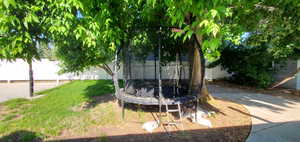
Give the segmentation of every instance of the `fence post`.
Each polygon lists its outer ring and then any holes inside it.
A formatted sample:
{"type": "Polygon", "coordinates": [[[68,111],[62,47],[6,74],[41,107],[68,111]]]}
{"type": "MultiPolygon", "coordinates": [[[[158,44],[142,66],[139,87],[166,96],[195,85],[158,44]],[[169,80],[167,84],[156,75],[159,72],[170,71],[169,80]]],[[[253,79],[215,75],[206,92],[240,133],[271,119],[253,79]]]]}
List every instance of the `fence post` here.
{"type": "Polygon", "coordinates": [[[56,86],[60,85],[59,84],[59,76],[57,76],[56,81],[56,86]]]}

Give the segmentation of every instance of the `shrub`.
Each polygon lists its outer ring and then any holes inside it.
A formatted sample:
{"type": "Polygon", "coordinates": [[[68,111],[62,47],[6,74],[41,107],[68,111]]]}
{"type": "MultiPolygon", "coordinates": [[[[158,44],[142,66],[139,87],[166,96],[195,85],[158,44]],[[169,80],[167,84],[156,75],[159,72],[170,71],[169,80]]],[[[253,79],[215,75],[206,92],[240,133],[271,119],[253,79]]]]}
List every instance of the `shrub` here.
{"type": "Polygon", "coordinates": [[[213,67],[219,64],[233,76],[228,79],[233,82],[244,85],[255,86],[264,88],[268,86],[272,83],[273,79],[273,74],[275,73],[275,69],[273,67],[274,59],[272,55],[267,49],[271,48],[266,45],[259,46],[255,47],[251,47],[243,45],[235,45],[229,42],[225,42],[222,47],[221,56],[217,61],[209,65],[209,67],[213,67]]]}

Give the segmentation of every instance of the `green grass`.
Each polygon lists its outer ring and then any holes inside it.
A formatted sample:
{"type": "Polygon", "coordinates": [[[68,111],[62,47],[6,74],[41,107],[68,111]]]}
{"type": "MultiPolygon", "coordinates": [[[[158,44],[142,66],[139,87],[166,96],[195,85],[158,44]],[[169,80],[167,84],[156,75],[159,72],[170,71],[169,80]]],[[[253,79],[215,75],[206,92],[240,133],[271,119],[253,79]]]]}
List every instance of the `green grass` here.
{"type": "MultiPolygon", "coordinates": [[[[71,109],[75,107],[80,105],[85,102],[90,102],[93,97],[113,93],[114,89],[112,81],[104,80],[97,80],[92,81],[74,81],[55,88],[40,92],[37,93],[45,95],[45,96],[34,100],[18,99],[13,100],[0,104],[0,107],[3,107],[9,113],[5,113],[4,116],[0,116],[6,119],[0,119],[0,142],[1,140],[1,136],[9,135],[16,132],[21,131],[35,132],[47,136],[52,136],[59,135],[62,130],[67,129],[77,128],[81,126],[85,128],[92,124],[113,123],[111,118],[115,115],[112,106],[106,106],[106,104],[100,104],[98,107],[107,108],[105,112],[102,108],[99,112],[94,108],[88,110],[82,111],[75,111],[71,109]],[[105,117],[101,117],[98,121],[93,114],[107,115],[110,116],[109,119],[105,117]],[[108,108],[112,111],[107,111],[108,108]]],[[[34,135],[30,133],[29,137],[34,135]]]]}
{"type": "Polygon", "coordinates": [[[108,142],[108,139],[106,135],[105,134],[101,134],[99,140],[101,142],[108,142]]]}
{"type": "Polygon", "coordinates": [[[0,104],[4,106],[5,106],[10,109],[14,109],[19,108],[24,105],[30,103],[30,101],[26,99],[21,98],[17,98],[17,99],[10,100],[0,104]]]}

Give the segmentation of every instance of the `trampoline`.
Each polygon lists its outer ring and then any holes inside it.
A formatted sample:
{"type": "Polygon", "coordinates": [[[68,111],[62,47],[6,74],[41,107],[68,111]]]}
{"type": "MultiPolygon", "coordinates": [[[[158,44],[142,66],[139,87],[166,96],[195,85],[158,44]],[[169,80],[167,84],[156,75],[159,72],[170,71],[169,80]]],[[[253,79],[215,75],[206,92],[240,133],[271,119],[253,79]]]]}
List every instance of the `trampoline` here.
{"type": "Polygon", "coordinates": [[[123,71],[124,88],[116,88],[115,96],[121,103],[124,113],[124,103],[131,103],[141,105],[158,105],[160,113],[162,105],[176,105],[194,102],[198,101],[197,90],[190,85],[191,79],[191,66],[188,57],[192,57],[188,50],[181,47],[177,47],[176,44],[171,45],[164,42],[164,37],[160,33],[157,45],[152,47],[135,49],[134,47],[128,46],[118,50],[115,57],[114,75],[114,83],[117,84],[118,75],[118,64],[122,61],[123,71]]]}
{"type": "MultiPolygon", "coordinates": [[[[120,93],[116,96],[119,99],[124,101],[124,102],[137,104],[144,105],[159,105],[159,88],[156,84],[155,86],[156,81],[154,80],[128,80],[125,84],[125,88],[120,89],[120,93]]],[[[177,87],[172,85],[172,82],[175,82],[175,80],[162,80],[163,84],[161,88],[162,100],[164,104],[171,105],[188,103],[193,101],[197,98],[196,97],[195,95],[188,95],[188,90],[187,86],[183,86],[177,87]],[[170,85],[165,85],[165,84],[169,84],[170,85]]]]}

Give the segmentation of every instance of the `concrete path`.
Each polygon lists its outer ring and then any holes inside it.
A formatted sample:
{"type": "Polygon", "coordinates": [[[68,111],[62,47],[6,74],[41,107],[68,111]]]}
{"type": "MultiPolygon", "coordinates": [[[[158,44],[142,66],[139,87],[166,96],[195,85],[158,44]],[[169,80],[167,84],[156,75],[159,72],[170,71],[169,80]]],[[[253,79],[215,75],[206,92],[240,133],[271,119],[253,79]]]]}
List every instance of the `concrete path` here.
{"type": "Polygon", "coordinates": [[[209,89],[213,96],[233,101],[244,105],[249,111],[251,115],[252,119],[252,129],[250,135],[247,140],[247,142],[300,142],[300,99],[287,99],[282,97],[278,97],[267,95],[255,93],[243,90],[230,88],[226,88],[216,85],[209,85],[209,89]]]}
{"type": "MultiPolygon", "coordinates": [[[[29,96],[29,84],[25,82],[21,82],[23,83],[9,83],[11,84],[5,83],[0,83],[0,103],[11,99],[18,98],[28,98],[29,96]]],[[[58,85],[54,82],[51,82],[47,83],[37,83],[36,82],[34,91],[39,91],[55,87],[58,85]]]]}

